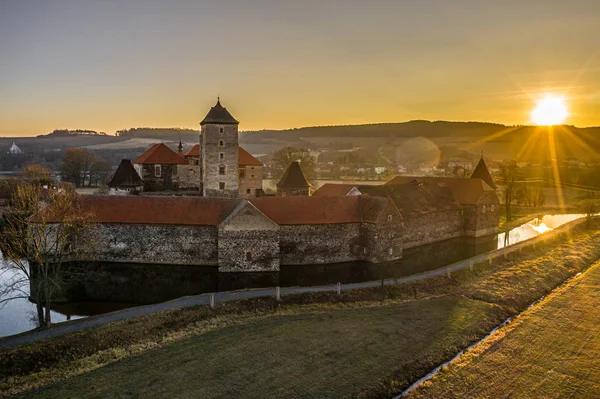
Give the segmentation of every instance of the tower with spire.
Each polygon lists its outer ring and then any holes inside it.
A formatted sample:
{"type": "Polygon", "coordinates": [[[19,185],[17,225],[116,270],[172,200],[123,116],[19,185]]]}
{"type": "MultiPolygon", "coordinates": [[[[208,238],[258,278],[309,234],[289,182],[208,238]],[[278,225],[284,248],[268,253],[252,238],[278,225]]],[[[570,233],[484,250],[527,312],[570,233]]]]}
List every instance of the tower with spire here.
{"type": "Polygon", "coordinates": [[[491,187],[495,189],[497,188],[492,178],[488,168],[484,160],[483,155],[483,151],[481,151],[481,156],[479,161],[470,178],[480,178],[491,187]]]}
{"type": "Polygon", "coordinates": [[[238,121],[221,105],[219,97],[216,105],[211,108],[205,117],[200,123],[201,129],[200,141],[201,155],[202,192],[204,196],[234,198],[238,196],[239,185],[238,166],[238,121]]]}

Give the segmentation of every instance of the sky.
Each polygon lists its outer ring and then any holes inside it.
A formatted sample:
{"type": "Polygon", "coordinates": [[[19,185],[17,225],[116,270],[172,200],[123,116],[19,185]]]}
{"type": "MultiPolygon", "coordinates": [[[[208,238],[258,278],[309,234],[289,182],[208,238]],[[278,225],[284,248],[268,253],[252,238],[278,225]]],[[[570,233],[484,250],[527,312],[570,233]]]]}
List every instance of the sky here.
{"type": "Polygon", "coordinates": [[[240,122],[240,130],[277,129],[321,125],[399,122],[416,119],[496,122],[506,124],[530,124],[533,104],[547,92],[565,97],[570,115],[565,123],[578,126],[600,126],[600,0],[301,0],[169,0],[0,0],[0,136],[25,136],[46,133],[58,128],[87,129],[108,132],[134,127],[196,127],[219,95],[222,103],[240,122]]]}

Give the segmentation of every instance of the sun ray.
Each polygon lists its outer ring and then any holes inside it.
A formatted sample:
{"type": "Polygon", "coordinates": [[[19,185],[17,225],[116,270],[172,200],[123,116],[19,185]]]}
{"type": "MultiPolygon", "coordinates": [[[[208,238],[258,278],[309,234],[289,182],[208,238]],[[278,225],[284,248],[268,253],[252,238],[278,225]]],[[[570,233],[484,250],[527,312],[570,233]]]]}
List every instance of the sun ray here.
{"type": "Polygon", "coordinates": [[[560,126],[560,129],[566,133],[572,139],[583,148],[588,151],[595,157],[599,159],[600,159],[600,154],[568,128],[569,127],[562,125],[564,126],[560,126]]]}
{"type": "Polygon", "coordinates": [[[565,209],[565,204],[562,189],[556,154],[556,143],[554,133],[554,127],[550,126],[548,129],[548,140],[549,144],[550,158],[554,181],[554,185],[557,195],[559,207],[563,212],[565,209]]]}
{"type": "Polygon", "coordinates": [[[513,132],[519,128],[520,127],[509,127],[500,131],[484,137],[466,146],[466,149],[471,149],[480,147],[483,144],[487,142],[501,137],[513,132]]]}
{"type": "Polygon", "coordinates": [[[529,156],[534,145],[539,137],[540,133],[540,128],[536,126],[532,134],[530,134],[526,141],[521,148],[517,154],[515,158],[516,161],[520,160],[522,156],[529,156]]]}

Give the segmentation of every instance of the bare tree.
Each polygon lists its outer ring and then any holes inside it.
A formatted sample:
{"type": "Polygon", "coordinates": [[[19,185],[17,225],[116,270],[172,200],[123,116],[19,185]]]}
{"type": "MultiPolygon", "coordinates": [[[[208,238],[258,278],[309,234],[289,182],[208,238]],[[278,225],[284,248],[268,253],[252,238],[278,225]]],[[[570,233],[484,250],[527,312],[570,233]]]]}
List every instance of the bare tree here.
{"type": "Polygon", "coordinates": [[[506,221],[508,222],[512,220],[511,208],[511,204],[515,193],[515,183],[517,179],[517,175],[518,167],[515,161],[508,161],[510,162],[505,162],[500,165],[500,179],[501,183],[504,187],[504,198],[506,214],[506,221]]]}
{"type": "Polygon", "coordinates": [[[313,182],[316,178],[316,164],[315,159],[308,150],[289,147],[284,147],[273,154],[274,168],[278,170],[280,177],[293,161],[300,161],[301,168],[309,182],[313,182]]]}
{"type": "Polygon", "coordinates": [[[6,277],[0,284],[0,303],[19,298],[32,298],[37,305],[37,315],[41,326],[47,326],[51,324],[50,304],[60,292],[65,274],[62,266],[65,261],[75,259],[79,251],[85,246],[88,228],[93,221],[93,215],[82,211],[79,205],[79,197],[73,191],[66,189],[46,190],[37,185],[23,184],[18,186],[9,203],[9,210],[4,216],[2,237],[0,244],[5,257],[0,272],[6,277]]]}
{"type": "Polygon", "coordinates": [[[86,177],[89,176],[90,170],[95,160],[95,155],[91,152],[87,150],[79,148],[71,148],[66,150],[65,154],[61,160],[60,169],[62,180],[74,183],[76,187],[83,187],[86,177]]]}
{"type": "Polygon", "coordinates": [[[591,228],[591,223],[594,216],[600,212],[600,199],[596,198],[588,198],[577,201],[575,204],[576,208],[586,215],[586,226],[588,229],[591,228]]]}
{"type": "Polygon", "coordinates": [[[112,173],[112,170],[110,165],[104,158],[96,156],[90,168],[89,173],[89,178],[88,187],[90,187],[93,183],[100,186],[107,184],[108,180],[112,173]]]}

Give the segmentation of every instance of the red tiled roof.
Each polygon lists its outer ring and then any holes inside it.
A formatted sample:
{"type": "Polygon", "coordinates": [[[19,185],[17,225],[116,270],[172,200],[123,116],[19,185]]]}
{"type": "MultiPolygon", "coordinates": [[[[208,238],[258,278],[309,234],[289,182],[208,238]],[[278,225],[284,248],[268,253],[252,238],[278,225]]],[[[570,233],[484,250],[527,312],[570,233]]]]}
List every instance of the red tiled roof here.
{"type": "Polygon", "coordinates": [[[284,197],[263,197],[251,199],[250,202],[256,206],[260,211],[276,223],[280,225],[321,224],[356,223],[362,220],[359,202],[359,196],[337,197],[318,197],[296,196],[288,196],[284,197]]]}
{"type": "Polygon", "coordinates": [[[205,225],[216,226],[232,212],[240,201],[239,199],[195,197],[140,196],[124,196],[90,195],[81,197],[80,205],[83,211],[94,213],[96,222],[101,223],[146,224],[192,225],[205,225]]]}
{"type": "Polygon", "coordinates": [[[182,156],[179,155],[168,147],[163,143],[157,143],[151,147],[145,152],[133,161],[131,163],[138,164],[186,164],[186,163],[182,156]]]}
{"type": "Polygon", "coordinates": [[[345,196],[357,185],[349,184],[344,184],[326,183],[314,192],[311,196],[345,196]]]}
{"type": "Polygon", "coordinates": [[[184,152],[184,157],[193,156],[200,156],[200,145],[198,144],[194,144],[196,145],[193,145],[191,149],[189,149],[185,154],[184,152]]]}
{"type": "Polygon", "coordinates": [[[387,185],[404,184],[415,181],[429,183],[436,183],[443,187],[444,186],[448,187],[452,192],[458,202],[464,205],[476,205],[485,191],[496,191],[481,179],[477,178],[463,178],[441,177],[431,177],[425,176],[421,177],[409,176],[397,176],[385,184],[387,185]]]}
{"type": "Polygon", "coordinates": [[[238,147],[238,165],[241,166],[262,166],[263,164],[249,153],[247,151],[240,147],[238,147]]]}

